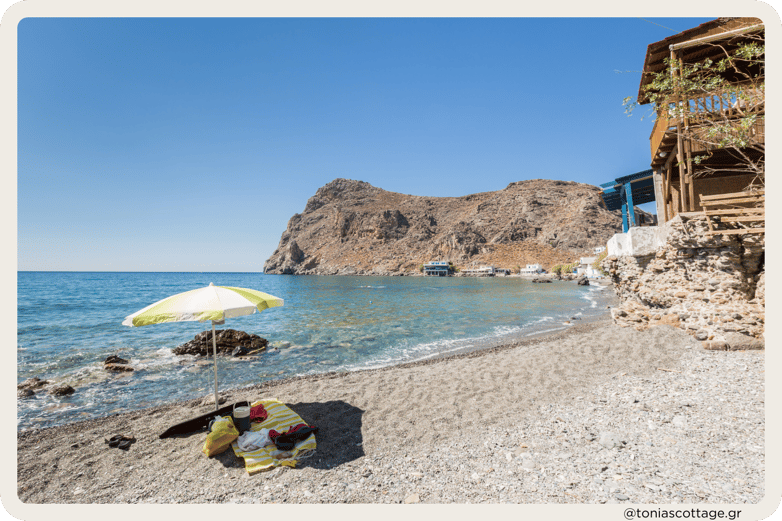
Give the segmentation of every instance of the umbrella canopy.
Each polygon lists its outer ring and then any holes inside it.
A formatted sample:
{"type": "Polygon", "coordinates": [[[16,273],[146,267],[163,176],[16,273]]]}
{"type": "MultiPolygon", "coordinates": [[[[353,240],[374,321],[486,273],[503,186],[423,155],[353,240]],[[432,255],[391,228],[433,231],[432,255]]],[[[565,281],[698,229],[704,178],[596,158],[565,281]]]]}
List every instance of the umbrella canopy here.
{"type": "Polygon", "coordinates": [[[219,409],[217,375],[217,364],[215,330],[215,324],[223,324],[225,319],[252,314],[270,308],[284,305],[283,299],[255,290],[243,288],[214,286],[211,282],[209,286],[171,296],[144,308],[126,317],[122,324],[131,327],[136,327],[159,323],[183,321],[212,321],[212,334],[215,370],[215,407],[219,409]]]}

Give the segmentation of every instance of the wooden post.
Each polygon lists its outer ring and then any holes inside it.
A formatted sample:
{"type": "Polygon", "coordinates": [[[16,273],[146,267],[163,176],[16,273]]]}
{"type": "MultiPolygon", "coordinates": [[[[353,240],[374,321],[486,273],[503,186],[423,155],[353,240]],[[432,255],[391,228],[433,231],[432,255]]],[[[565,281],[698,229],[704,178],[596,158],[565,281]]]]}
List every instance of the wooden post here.
{"type": "Polygon", "coordinates": [[[672,164],[674,156],[673,151],[672,151],[663,168],[664,170],[664,180],[665,220],[666,222],[673,217],[672,197],[671,192],[672,172],[672,164]]]}
{"type": "Polygon", "coordinates": [[[691,159],[691,155],[692,141],[688,138],[686,148],[686,157],[687,161],[686,166],[687,175],[689,192],[689,201],[690,205],[689,210],[694,212],[696,209],[696,204],[694,192],[694,183],[691,159]]]}
{"type": "Polygon", "coordinates": [[[656,205],[656,210],[658,219],[658,223],[662,224],[660,221],[664,219],[665,212],[664,209],[664,195],[663,197],[664,189],[664,176],[661,169],[659,167],[653,170],[654,185],[654,189],[656,205]]]}
{"type": "Polygon", "coordinates": [[[665,203],[664,209],[665,213],[665,223],[672,218],[673,210],[671,206],[671,181],[672,171],[670,163],[666,163],[665,169],[666,167],[665,178],[665,189],[664,193],[665,203]]]}
{"type": "Polygon", "coordinates": [[[679,185],[680,193],[680,208],[682,212],[687,211],[687,207],[686,194],[687,190],[684,169],[683,155],[681,151],[682,149],[681,122],[677,127],[677,147],[676,156],[678,164],[678,170],[680,181],[679,185]]]}
{"type": "Polygon", "coordinates": [[[671,76],[674,84],[674,101],[677,107],[678,114],[676,129],[677,127],[677,145],[676,154],[680,181],[679,185],[680,191],[680,207],[681,211],[687,211],[686,183],[683,160],[684,159],[683,150],[682,133],[683,129],[684,113],[683,101],[680,89],[675,80],[676,72],[674,67],[679,70],[679,76],[681,80],[681,63],[677,59],[675,51],[671,48],[670,57],[671,76]]]}

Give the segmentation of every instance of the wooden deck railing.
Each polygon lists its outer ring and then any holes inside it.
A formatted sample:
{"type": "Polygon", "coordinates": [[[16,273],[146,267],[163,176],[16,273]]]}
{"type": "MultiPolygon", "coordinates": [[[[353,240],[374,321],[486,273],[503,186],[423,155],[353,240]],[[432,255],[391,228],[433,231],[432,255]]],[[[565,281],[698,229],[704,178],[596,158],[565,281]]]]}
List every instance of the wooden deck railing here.
{"type": "Polygon", "coordinates": [[[751,191],[707,196],[701,195],[700,202],[709,227],[708,235],[725,234],[738,234],[765,233],[765,194],[764,190],[751,191]],[[718,217],[721,224],[728,224],[732,228],[724,229],[716,229],[711,217],[718,217]],[[762,226],[760,227],[747,227],[753,224],[762,226]]]}
{"type": "MultiPolygon", "coordinates": [[[[687,110],[683,116],[671,117],[667,110],[661,110],[658,114],[650,138],[651,157],[655,158],[666,133],[685,120],[687,125],[696,126],[707,126],[711,123],[734,120],[738,121],[745,117],[753,115],[761,116],[765,115],[765,102],[764,93],[750,90],[750,95],[743,97],[747,99],[739,99],[724,92],[716,92],[686,100],[687,110]]],[[[763,120],[759,118],[754,125],[754,133],[760,140],[764,140],[763,120]]]]}

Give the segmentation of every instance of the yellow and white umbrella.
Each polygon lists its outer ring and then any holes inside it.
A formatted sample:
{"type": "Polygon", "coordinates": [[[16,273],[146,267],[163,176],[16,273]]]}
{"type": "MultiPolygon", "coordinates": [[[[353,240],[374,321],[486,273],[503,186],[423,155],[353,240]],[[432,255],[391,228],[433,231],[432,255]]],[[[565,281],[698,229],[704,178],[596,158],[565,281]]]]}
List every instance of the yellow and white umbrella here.
{"type": "Polygon", "coordinates": [[[171,296],[144,308],[126,317],[122,324],[131,327],[135,327],[159,323],[183,321],[212,321],[212,332],[215,380],[215,407],[219,409],[217,375],[217,357],[215,333],[215,325],[222,325],[225,319],[252,314],[273,307],[283,306],[284,300],[256,290],[243,288],[214,286],[211,282],[209,286],[171,296]]]}

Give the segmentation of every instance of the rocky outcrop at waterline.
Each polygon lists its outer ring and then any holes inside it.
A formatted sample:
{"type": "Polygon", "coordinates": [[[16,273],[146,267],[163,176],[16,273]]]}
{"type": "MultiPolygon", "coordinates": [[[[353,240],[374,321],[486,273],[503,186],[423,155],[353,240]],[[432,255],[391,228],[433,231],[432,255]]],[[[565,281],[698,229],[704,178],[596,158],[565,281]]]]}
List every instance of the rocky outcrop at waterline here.
{"type": "MultiPolygon", "coordinates": [[[[215,338],[217,353],[238,356],[250,355],[265,350],[268,344],[267,340],[257,335],[231,329],[215,330],[215,338]]],[[[211,356],[213,352],[212,331],[208,330],[195,335],[194,339],[173,349],[173,354],[180,355],[211,356]]]]}
{"type": "Polygon", "coordinates": [[[360,181],[337,179],[320,188],[309,200],[303,212],[291,218],[276,250],[265,263],[264,272],[270,274],[367,275],[418,275],[423,263],[435,260],[452,262],[458,267],[487,264],[510,269],[537,262],[547,269],[556,264],[572,262],[575,258],[593,254],[593,248],[607,243],[608,239],[621,230],[621,215],[606,209],[598,187],[580,183],[537,179],[512,183],[502,190],[457,197],[425,197],[389,192],[360,181]]]}

